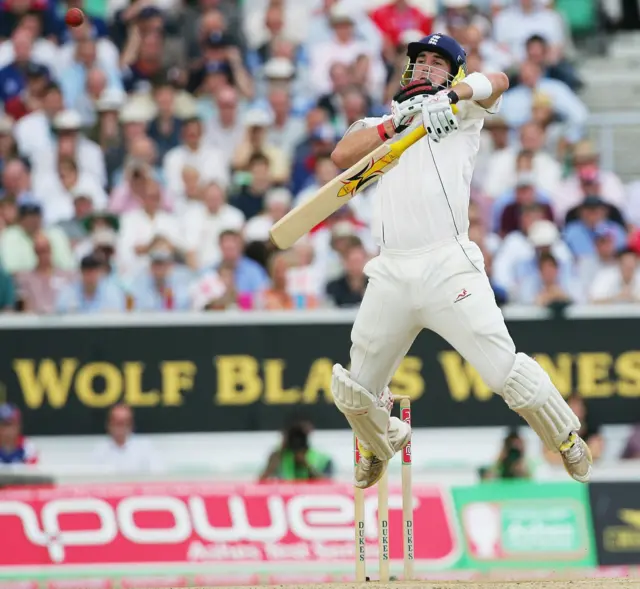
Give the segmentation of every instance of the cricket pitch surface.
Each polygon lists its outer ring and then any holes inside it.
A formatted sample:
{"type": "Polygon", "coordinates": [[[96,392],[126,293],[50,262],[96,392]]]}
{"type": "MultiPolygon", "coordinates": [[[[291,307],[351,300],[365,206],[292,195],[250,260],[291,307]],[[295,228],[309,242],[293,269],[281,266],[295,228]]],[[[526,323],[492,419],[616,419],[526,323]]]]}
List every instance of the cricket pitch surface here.
{"type": "Polygon", "coordinates": [[[368,589],[375,587],[381,589],[454,589],[512,589],[632,589],[640,589],[640,579],[619,579],[595,578],[591,579],[520,581],[482,581],[478,582],[470,581],[425,581],[380,583],[375,581],[364,583],[338,583],[249,587],[236,588],[232,587],[214,589],[368,589]]]}

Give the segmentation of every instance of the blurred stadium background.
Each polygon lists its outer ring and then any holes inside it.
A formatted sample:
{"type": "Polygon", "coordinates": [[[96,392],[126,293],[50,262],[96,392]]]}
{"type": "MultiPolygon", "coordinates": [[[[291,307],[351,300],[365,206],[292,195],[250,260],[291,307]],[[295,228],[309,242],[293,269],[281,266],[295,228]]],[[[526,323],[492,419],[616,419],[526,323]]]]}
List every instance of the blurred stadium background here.
{"type": "MultiPolygon", "coordinates": [[[[352,438],[341,415],[332,406],[329,387],[332,363],[348,363],[350,326],[367,283],[362,268],[377,249],[370,236],[371,191],[361,194],[288,252],[274,252],[268,241],[269,226],[339,172],[329,157],[334,144],[354,120],[383,112],[395,90],[407,43],[431,32],[448,32],[466,46],[470,71],[506,70],[512,82],[500,114],[487,120],[472,189],[470,236],[482,247],[496,295],[519,348],[537,357],[583,419],[583,433],[596,455],[595,481],[587,487],[571,482],[556,461],[440,338],[424,333],[394,376],[392,390],[412,398],[417,573],[424,578],[638,576],[640,564],[640,177],[637,156],[640,136],[640,9],[637,0],[73,0],[1,0],[0,16],[0,589],[88,589],[333,581],[353,579],[352,438]],[[69,7],[81,7],[89,17],[83,26],[69,30],[62,20],[69,7]]],[[[394,573],[401,569],[398,459],[391,466],[391,544],[394,573]]],[[[374,560],[376,539],[373,527],[367,532],[374,560]]],[[[375,499],[371,497],[368,522],[374,522],[375,499]]]]}

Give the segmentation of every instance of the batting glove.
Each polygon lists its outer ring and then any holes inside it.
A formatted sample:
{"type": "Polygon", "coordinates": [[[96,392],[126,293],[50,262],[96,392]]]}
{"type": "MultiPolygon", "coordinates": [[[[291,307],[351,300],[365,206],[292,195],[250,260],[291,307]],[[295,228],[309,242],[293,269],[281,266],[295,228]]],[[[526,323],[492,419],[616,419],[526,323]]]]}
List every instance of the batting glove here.
{"type": "Polygon", "coordinates": [[[421,106],[423,120],[423,124],[428,135],[434,142],[438,142],[458,129],[458,122],[453,112],[450,98],[443,92],[433,96],[428,96],[421,106]]]}
{"type": "Polygon", "coordinates": [[[424,100],[430,96],[424,95],[418,95],[401,102],[393,101],[391,110],[393,127],[396,133],[400,133],[407,129],[416,119],[416,117],[422,116],[422,112],[421,108],[424,100]]]}

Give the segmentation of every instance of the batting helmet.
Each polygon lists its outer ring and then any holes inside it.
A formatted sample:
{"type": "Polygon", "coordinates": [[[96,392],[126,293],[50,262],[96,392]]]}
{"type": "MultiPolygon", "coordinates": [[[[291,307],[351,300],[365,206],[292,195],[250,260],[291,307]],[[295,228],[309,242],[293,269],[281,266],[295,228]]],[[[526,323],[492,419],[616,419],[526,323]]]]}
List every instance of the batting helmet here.
{"type": "Polygon", "coordinates": [[[402,84],[404,85],[410,82],[413,76],[413,72],[417,58],[421,52],[433,52],[438,54],[445,58],[451,65],[447,86],[452,86],[461,81],[466,76],[467,68],[466,53],[460,44],[450,36],[438,33],[427,36],[416,42],[409,43],[407,50],[408,62],[407,67],[402,77],[402,84]]]}

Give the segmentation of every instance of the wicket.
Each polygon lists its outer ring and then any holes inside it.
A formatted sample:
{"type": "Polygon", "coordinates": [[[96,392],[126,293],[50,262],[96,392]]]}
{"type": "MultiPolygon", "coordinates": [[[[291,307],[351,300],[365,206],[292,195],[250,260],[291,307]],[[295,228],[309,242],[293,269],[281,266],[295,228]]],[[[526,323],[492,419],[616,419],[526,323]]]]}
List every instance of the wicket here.
{"type": "MultiPolygon", "coordinates": [[[[411,442],[402,450],[402,469],[401,473],[402,489],[403,535],[404,580],[412,580],[414,576],[414,547],[413,524],[412,484],[411,469],[412,462],[411,451],[411,442]]],[[[388,470],[377,484],[378,508],[379,581],[388,583],[390,576],[388,481],[388,470]]],[[[354,488],[354,520],[356,551],[356,582],[363,582],[367,581],[366,572],[366,549],[364,489],[354,488]]],[[[411,409],[409,396],[396,396],[393,401],[400,401],[401,419],[411,425],[411,409]]],[[[354,468],[358,464],[360,456],[357,438],[354,435],[354,468]]]]}

